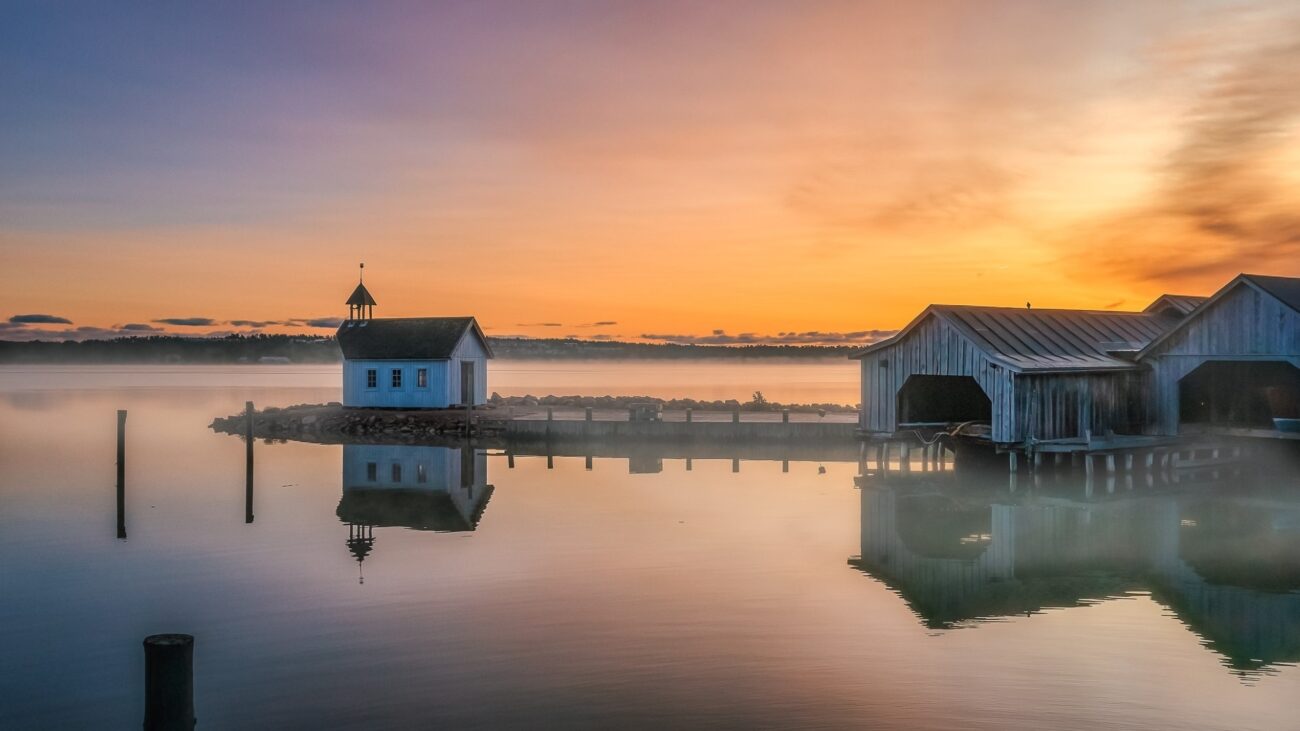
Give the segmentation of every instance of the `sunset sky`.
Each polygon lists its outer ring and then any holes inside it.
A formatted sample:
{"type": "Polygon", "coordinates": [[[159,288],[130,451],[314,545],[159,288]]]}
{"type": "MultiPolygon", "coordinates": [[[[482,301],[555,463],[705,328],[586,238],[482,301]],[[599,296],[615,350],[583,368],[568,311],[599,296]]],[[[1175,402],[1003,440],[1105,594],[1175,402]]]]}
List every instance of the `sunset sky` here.
{"type": "Polygon", "coordinates": [[[1139,309],[1161,292],[1208,293],[1239,271],[1300,276],[1300,6],[1293,2],[646,2],[474,2],[439,3],[5,3],[0,18],[0,337],[100,336],[118,332],[330,332],[364,260],[378,316],[476,315],[490,334],[654,339],[860,341],[903,324],[928,302],[1139,309]]]}

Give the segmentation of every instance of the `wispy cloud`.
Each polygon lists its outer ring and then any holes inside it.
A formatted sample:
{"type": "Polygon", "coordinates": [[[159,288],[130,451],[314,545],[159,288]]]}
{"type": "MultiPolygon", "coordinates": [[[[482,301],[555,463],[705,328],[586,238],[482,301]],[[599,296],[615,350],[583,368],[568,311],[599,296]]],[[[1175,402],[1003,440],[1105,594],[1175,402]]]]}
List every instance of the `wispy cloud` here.
{"type": "Polygon", "coordinates": [[[290,321],[268,320],[263,321],[251,320],[241,320],[230,320],[227,324],[237,327],[241,327],[262,328],[270,326],[285,325],[295,324],[290,321]]]}
{"type": "Polygon", "coordinates": [[[290,321],[294,325],[316,328],[327,329],[333,329],[337,328],[342,324],[343,320],[339,318],[321,317],[323,318],[300,318],[290,321]]]}
{"type": "Polygon", "coordinates": [[[661,334],[642,334],[641,339],[680,344],[718,345],[862,345],[874,343],[896,334],[898,330],[869,330],[846,332],[807,331],[803,332],[781,332],[774,334],[745,333],[729,334],[718,328],[707,335],[661,334]]]}
{"type": "Polygon", "coordinates": [[[1170,286],[1189,284],[1212,286],[1243,270],[1300,273],[1300,203],[1294,170],[1300,148],[1300,14],[1239,12],[1210,35],[1198,35],[1171,53],[1178,53],[1175,71],[1179,78],[1200,74],[1206,78],[1185,110],[1176,130],[1176,142],[1154,171],[1155,184],[1149,196],[1127,211],[1079,232],[1084,241],[1071,237],[1065,244],[1075,251],[1069,257],[1097,267],[1106,275],[1170,286]],[[1184,58],[1187,46],[1195,49],[1191,59],[1184,58]]]}
{"type": "Polygon", "coordinates": [[[515,327],[563,327],[562,323],[552,322],[542,322],[538,323],[517,323],[515,327]]]}
{"type": "Polygon", "coordinates": [[[575,327],[584,328],[591,328],[613,326],[618,325],[617,321],[606,320],[604,321],[599,321],[588,323],[577,324],[575,327]]]}
{"type": "Polygon", "coordinates": [[[152,333],[161,332],[163,329],[144,323],[129,323],[119,326],[119,329],[125,332],[137,332],[152,333]]]}
{"type": "Polygon", "coordinates": [[[22,314],[12,316],[9,320],[10,323],[19,324],[72,324],[71,320],[60,316],[45,314],[22,314]]]}
{"type": "Polygon", "coordinates": [[[202,317],[180,317],[176,318],[161,318],[153,320],[155,323],[186,327],[208,327],[217,325],[220,322],[212,318],[202,317]]]}

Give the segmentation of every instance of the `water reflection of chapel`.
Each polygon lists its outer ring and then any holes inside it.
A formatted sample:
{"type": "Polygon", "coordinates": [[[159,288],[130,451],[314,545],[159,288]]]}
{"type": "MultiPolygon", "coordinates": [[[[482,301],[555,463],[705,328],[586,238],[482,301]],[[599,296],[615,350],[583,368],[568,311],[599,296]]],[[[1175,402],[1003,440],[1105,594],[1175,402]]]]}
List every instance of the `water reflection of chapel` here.
{"type": "Polygon", "coordinates": [[[861,554],[848,563],[891,587],[929,628],[969,626],[991,618],[1030,614],[1049,608],[1077,606],[1146,590],[1200,636],[1233,670],[1250,672],[1300,660],[1300,502],[1293,498],[1230,496],[1208,490],[1144,493],[1094,499],[1048,494],[1020,495],[982,493],[945,484],[952,474],[899,483],[866,481],[861,492],[861,554]]]}
{"type": "Polygon", "coordinates": [[[462,532],[476,530],[493,491],[493,486],[487,483],[487,460],[485,451],[480,449],[398,445],[351,444],[343,446],[342,495],[335,515],[349,527],[348,549],[360,564],[375,548],[374,528],[398,527],[421,531],[462,532]]]}

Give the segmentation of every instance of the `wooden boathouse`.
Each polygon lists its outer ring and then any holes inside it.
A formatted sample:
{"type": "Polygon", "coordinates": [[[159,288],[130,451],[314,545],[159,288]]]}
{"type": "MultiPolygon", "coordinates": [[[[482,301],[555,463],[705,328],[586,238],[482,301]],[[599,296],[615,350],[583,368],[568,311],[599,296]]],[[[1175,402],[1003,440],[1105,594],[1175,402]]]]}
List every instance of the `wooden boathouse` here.
{"type": "Polygon", "coordinates": [[[949,432],[1008,449],[1035,449],[1049,445],[1092,444],[1121,435],[1170,439],[1190,433],[1293,438],[1288,420],[1300,415],[1300,279],[1241,274],[1210,298],[1163,294],[1142,312],[1129,312],[938,305],[929,306],[895,336],[854,354],[861,366],[861,431],[868,439],[949,432]]]}
{"type": "Polygon", "coordinates": [[[1288,424],[1277,419],[1300,418],[1300,279],[1241,274],[1144,348],[1135,360],[1148,376],[1149,433],[1163,435],[1190,433],[1261,437],[1278,436],[1288,424]]]}

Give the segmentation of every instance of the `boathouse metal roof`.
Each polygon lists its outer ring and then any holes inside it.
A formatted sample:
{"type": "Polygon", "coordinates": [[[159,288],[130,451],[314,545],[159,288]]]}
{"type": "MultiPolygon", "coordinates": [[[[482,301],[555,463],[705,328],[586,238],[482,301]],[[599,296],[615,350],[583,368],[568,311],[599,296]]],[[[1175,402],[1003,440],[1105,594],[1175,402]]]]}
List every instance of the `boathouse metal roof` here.
{"type": "Polygon", "coordinates": [[[427,317],[423,318],[380,318],[344,321],[335,334],[345,358],[351,360],[441,360],[450,358],[466,333],[473,332],[480,340],[490,359],[493,355],[485,336],[473,317],[427,317]]]}
{"type": "Polygon", "coordinates": [[[1240,278],[1262,290],[1295,310],[1300,312],[1300,278],[1294,277],[1267,276],[1262,275],[1242,274],[1240,278]]]}
{"type": "Polygon", "coordinates": [[[851,357],[858,358],[899,345],[907,339],[909,332],[929,317],[937,317],[958,332],[994,362],[1015,372],[1056,372],[1102,370],[1127,370],[1135,367],[1130,357],[1172,326],[1168,318],[1153,313],[944,305],[931,305],[894,337],[874,344],[851,357]]]}
{"type": "Polygon", "coordinates": [[[1179,315],[1184,316],[1188,314],[1201,304],[1208,300],[1209,296],[1180,295],[1172,294],[1162,294],[1142,311],[1146,313],[1157,313],[1172,310],[1179,315]]]}

